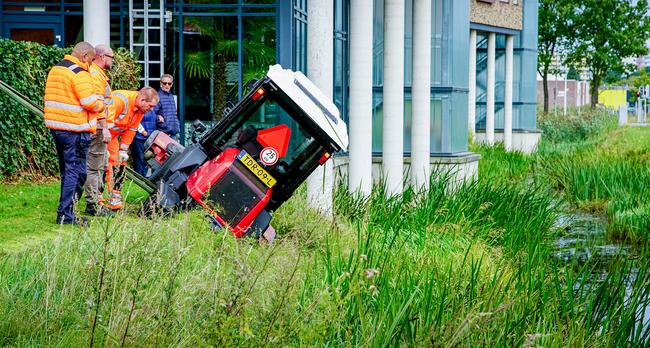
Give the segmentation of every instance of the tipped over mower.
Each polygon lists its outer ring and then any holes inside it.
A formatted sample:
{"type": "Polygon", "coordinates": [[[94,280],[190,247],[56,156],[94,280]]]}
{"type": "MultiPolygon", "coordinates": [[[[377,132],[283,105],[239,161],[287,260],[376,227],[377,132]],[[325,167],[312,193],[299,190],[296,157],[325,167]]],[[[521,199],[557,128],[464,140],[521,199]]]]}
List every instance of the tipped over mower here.
{"type": "Polygon", "coordinates": [[[274,232],[270,224],[273,212],[286,201],[317,167],[329,160],[333,153],[347,149],[348,141],[346,125],[339,115],[338,109],[303,73],[282,69],[279,65],[271,66],[266,76],[253,85],[250,93],[229,111],[220,122],[207,131],[199,121],[193,124],[194,131],[204,133],[191,145],[183,146],[162,132],[153,132],[144,146],[151,174],[147,179],[130,170],[127,175],[150,194],[143,208],[144,214],[153,211],[170,212],[199,205],[204,209],[213,228],[226,228],[237,237],[250,236],[272,239],[274,232]]]}

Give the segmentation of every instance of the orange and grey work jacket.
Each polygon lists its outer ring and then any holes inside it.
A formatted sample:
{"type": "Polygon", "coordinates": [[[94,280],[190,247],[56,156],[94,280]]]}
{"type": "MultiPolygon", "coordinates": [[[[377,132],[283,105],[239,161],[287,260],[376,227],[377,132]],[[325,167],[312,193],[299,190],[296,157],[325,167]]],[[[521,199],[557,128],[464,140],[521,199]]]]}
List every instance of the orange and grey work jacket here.
{"type": "Polygon", "coordinates": [[[105,110],[104,99],[102,95],[95,93],[90,75],[87,70],[87,66],[74,56],[65,55],[63,60],[52,68],[47,77],[44,100],[44,115],[46,127],[51,129],[78,132],[96,132],[96,114],[105,110]]]}
{"type": "Polygon", "coordinates": [[[112,104],[109,105],[109,114],[108,119],[113,119],[114,124],[110,129],[113,138],[121,134],[120,146],[118,150],[127,151],[138,129],[138,127],[143,117],[143,113],[136,107],[135,103],[138,93],[137,91],[116,90],[112,92],[112,104]]]}
{"type": "MultiPolygon", "coordinates": [[[[104,70],[94,63],[93,62],[90,66],[89,70],[95,91],[95,93],[101,94],[104,98],[104,102],[107,106],[112,103],[111,94],[111,88],[109,82],[110,81],[109,77],[105,74],[104,70]]],[[[113,125],[113,121],[107,118],[108,114],[108,107],[103,112],[95,113],[96,119],[99,120],[106,118],[107,126],[110,129],[113,125]]],[[[101,124],[97,124],[97,129],[101,128],[101,124]]]]}

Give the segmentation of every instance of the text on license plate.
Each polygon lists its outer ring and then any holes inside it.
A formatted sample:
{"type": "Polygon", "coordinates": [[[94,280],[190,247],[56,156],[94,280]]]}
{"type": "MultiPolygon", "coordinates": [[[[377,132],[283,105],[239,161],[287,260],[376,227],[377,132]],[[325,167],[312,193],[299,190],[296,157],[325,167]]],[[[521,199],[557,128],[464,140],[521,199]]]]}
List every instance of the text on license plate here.
{"type": "Polygon", "coordinates": [[[260,165],[247,153],[243,150],[237,155],[237,159],[238,159],[256,176],[269,188],[273,187],[276,183],[276,179],[275,179],[260,165]]]}

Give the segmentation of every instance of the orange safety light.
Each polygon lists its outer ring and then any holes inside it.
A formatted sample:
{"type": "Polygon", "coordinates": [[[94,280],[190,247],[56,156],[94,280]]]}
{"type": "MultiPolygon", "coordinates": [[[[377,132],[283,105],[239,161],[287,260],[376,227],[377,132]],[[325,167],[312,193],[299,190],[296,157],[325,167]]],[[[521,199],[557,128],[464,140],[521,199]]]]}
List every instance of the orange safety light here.
{"type": "Polygon", "coordinates": [[[252,100],[256,101],[257,100],[266,93],[264,89],[260,87],[261,88],[258,88],[252,96],[252,100]]]}
{"type": "Polygon", "coordinates": [[[323,165],[331,156],[331,154],[327,152],[325,152],[318,161],[319,165],[323,165]]]}

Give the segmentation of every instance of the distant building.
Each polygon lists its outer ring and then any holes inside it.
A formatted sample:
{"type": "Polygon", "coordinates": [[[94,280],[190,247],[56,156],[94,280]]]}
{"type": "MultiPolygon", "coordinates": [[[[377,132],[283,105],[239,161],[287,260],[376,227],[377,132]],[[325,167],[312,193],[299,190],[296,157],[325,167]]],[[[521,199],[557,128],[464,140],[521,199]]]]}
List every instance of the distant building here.
{"type": "MultiPolygon", "coordinates": [[[[550,112],[554,107],[563,108],[566,100],[567,107],[577,107],[590,104],[589,81],[566,80],[566,85],[565,82],[565,78],[561,76],[550,76],[548,81],[549,103],[550,112]]],[[[543,82],[540,76],[537,81],[537,101],[538,105],[543,106],[544,98],[543,82]]]]}
{"type": "Polygon", "coordinates": [[[646,68],[646,67],[650,66],[650,55],[646,55],[646,56],[637,57],[636,60],[636,65],[638,69],[646,68]]]}

